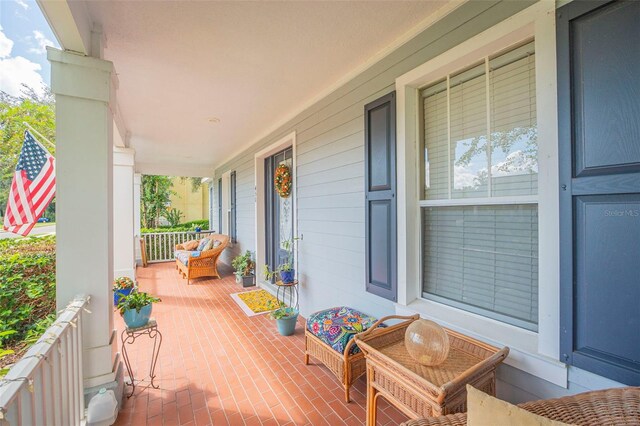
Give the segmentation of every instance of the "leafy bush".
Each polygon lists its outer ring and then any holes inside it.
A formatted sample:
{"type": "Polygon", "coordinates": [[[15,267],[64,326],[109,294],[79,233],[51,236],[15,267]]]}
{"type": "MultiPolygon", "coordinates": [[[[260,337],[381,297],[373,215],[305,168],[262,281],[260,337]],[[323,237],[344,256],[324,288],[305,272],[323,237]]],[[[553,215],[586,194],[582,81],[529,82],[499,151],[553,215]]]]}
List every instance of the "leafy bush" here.
{"type": "Polygon", "coordinates": [[[164,216],[166,220],[170,223],[170,226],[174,227],[179,225],[181,218],[185,215],[183,215],[182,211],[174,208],[170,208],[164,216]]]}
{"type": "Polygon", "coordinates": [[[142,234],[151,233],[176,232],[184,232],[195,231],[195,227],[199,227],[203,230],[209,230],[209,220],[196,220],[194,221],[186,222],[177,226],[163,226],[155,228],[142,228],[141,231],[142,234]]]}
{"type": "Polygon", "coordinates": [[[55,237],[51,236],[0,240],[0,339],[5,347],[28,339],[34,342],[55,318],[56,299],[55,280],[55,237]],[[7,334],[2,333],[13,329],[15,333],[7,334]]]}

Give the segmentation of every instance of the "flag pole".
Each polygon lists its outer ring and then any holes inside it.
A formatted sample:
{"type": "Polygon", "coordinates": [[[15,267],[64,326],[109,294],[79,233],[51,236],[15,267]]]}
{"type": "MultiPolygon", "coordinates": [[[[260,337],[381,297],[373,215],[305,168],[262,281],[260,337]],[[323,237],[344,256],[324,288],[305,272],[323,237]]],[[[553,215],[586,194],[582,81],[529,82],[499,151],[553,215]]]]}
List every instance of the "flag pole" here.
{"type": "Polygon", "coordinates": [[[54,143],[53,143],[29,124],[27,122],[23,121],[23,123],[27,128],[33,132],[38,136],[44,141],[48,143],[51,147],[55,148],[56,147],[54,143]]]}

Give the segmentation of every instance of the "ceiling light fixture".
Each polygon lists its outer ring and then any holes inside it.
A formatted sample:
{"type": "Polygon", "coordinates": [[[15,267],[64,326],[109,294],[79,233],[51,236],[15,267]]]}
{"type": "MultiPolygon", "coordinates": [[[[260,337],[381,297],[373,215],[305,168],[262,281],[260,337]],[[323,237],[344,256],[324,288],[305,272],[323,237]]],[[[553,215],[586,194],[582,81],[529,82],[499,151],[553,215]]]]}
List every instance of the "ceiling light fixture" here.
{"type": "Polygon", "coordinates": [[[220,123],[220,118],[216,117],[210,117],[208,121],[215,124],[220,123]]]}

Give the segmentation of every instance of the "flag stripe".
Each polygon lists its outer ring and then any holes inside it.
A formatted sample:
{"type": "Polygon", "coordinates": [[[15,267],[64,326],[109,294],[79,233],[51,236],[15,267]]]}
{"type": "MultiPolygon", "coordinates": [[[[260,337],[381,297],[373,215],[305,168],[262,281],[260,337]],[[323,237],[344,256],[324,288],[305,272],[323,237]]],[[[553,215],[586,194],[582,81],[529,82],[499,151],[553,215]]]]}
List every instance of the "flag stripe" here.
{"type": "Polygon", "coordinates": [[[31,190],[32,198],[32,203],[35,210],[44,198],[45,199],[52,189],[55,190],[55,177],[53,173],[53,168],[50,167],[46,179],[42,179],[42,181],[36,186],[36,190],[31,190]]]}
{"type": "Polygon", "coordinates": [[[54,170],[51,164],[51,158],[49,158],[46,164],[43,168],[41,172],[35,180],[31,183],[30,188],[30,192],[37,195],[38,192],[42,187],[46,181],[54,175],[54,170]]]}

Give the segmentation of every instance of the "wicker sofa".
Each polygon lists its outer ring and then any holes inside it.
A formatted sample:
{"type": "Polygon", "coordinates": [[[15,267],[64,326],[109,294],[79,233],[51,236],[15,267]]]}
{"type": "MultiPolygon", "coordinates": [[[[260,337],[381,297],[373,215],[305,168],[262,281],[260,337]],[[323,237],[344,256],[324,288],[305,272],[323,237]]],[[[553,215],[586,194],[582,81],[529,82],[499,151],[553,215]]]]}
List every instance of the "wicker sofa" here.
{"type": "Polygon", "coordinates": [[[181,244],[176,245],[176,268],[183,277],[187,280],[188,285],[191,279],[202,277],[220,277],[217,267],[217,262],[221,254],[228,244],[229,240],[228,236],[220,234],[211,234],[206,237],[214,241],[219,241],[219,244],[208,250],[201,252],[185,252],[185,247],[181,244]],[[178,256],[178,251],[184,254],[188,254],[188,256],[178,256]],[[184,257],[183,261],[178,257],[184,257]]]}
{"type": "MultiPolygon", "coordinates": [[[[553,399],[536,401],[519,404],[518,407],[546,418],[574,425],[583,425],[640,426],[640,387],[626,387],[594,391],[553,399]]],[[[467,413],[457,413],[443,416],[413,420],[403,423],[402,426],[463,426],[467,424],[467,413]]]]}

